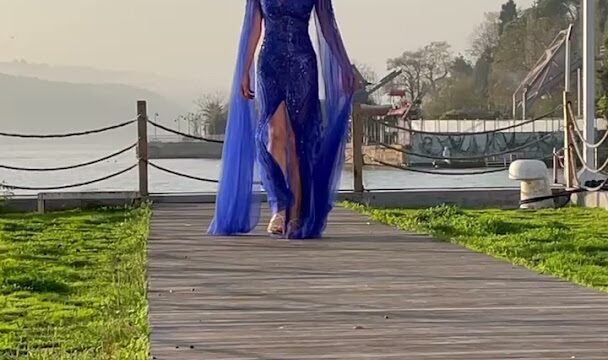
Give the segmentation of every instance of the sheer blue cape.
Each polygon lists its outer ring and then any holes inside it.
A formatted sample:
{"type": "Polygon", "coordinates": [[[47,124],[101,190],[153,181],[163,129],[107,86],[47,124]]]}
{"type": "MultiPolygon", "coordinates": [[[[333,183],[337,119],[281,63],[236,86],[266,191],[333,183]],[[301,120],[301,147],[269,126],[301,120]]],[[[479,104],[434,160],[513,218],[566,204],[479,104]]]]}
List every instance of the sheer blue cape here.
{"type": "MultiPolygon", "coordinates": [[[[319,68],[320,84],[321,117],[323,121],[322,134],[319,145],[319,156],[315,156],[313,166],[314,208],[310,210],[309,219],[313,219],[302,226],[296,237],[304,239],[321,237],[326,225],[328,216],[333,206],[340,182],[340,177],[344,161],[344,152],[352,102],[352,68],[345,51],[335,20],[331,0],[315,0],[315,29],[317,44],[316,49],[319,68]]],[[[255,138],[256,126],[259,119],[254,101],[248,101],[241,94],[242,75],[249,71],[252,83],[254,78],[254,66],[250,69],[245,69],[254,20],[260,5],[259,0],[247,0],[246,8],[230,95],[228,120],[222,158],[222,165],[216,201],[215,215],[208,231],[210,235],[223,236],[237,235],[249,233],[257,226],[260,216],[260,203],[263,198],[256,158],[256,142],[255,138]]]]}

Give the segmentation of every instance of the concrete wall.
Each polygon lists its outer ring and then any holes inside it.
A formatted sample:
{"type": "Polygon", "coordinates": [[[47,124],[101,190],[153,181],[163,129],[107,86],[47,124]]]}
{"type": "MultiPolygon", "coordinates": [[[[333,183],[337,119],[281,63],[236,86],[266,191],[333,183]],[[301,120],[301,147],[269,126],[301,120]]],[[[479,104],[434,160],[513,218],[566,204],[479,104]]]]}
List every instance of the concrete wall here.
{"type": "Polygon", "coordinates": [[[572,197],[572,202],[579,206],[593,208],[603,208],[608,210],[608,191],[597,192],[593,193],[589,192],[585,193],[575,194],[572,197]]]}
{"type": "MultiPolygon", "coordinates": [[[[421,190],[368,192],[360,194],[352,192],[340,192],[337,199],[353,201],[377,207],[408,208],[423,208],[446,204],[456,205],[465,208],[501,208],[506,209],[517,208],[519,203],[519,189],[506,188],[489,188],[485,189],[437,189],[421,190]]],[[[57,198],[46,200],[46,210],[51,211],[107,206],[121,206],[134,204],[134,199],[127,197],[111,198],[103,195],[103,199],[65,199],[57,198]]],[[[215,203],[215,194],[206,193],[195,195],[160,195],[152,196],[150,200],[155,203],[215,203]]],[[[10,199],[6,202],[4,210],[15,212],[32,212],[37,210],[37,197],[23,197],[10,199]]],[[[264,195],[259,195],[264,199],[264,195]]]]}
{"type": "MultiPolygon", "coordinates": [[[[395,150],[387,149],[381,146],[377,145],[364,145],[363,148],[363,153],[374,158],[375,159],[392,164],[399,165],[404,164],[405,160],[408,157],[403,153],[395,150]]],[[[346,164],[352,165],[352,144],[347,144],[345,152],[346,160],[346,164]]],[[[372,162],[368,159],[365,159],[366,163],[372,162]]],[[[400,148],[397,144],[395,147],[400,148]]]]}
{"type": "MultiPolygon", "coordinates": [[[[448,136],[439,137],[416,134],[413,138],[413,143],[412,152],[426,155],[441,156],[444,146],[450,150],[452,157],[469,157],[500,153],[529,144],[545,136],[549,137],[540,142],[513,153],[516,158],[544,158],[552,154],[554,147],[558,149],[563,147],[563,133],[542,133],[522,132],[520,133],[499,133],[470,136],[448,136]]],[[[413,165],[430,164],[433,160],[415,156],[410,156],[407,161],[413,165]]],[[[490,160],[499,162],[504,158],[509,159],[509,155],[504,155],[490,160]]]]}
{"type": "Polygon", "coordinates": [[[220,159],[222,154],[222,144],[205,142],[150,142],[148,153],[150,159],[202,159],[220,159]]]}

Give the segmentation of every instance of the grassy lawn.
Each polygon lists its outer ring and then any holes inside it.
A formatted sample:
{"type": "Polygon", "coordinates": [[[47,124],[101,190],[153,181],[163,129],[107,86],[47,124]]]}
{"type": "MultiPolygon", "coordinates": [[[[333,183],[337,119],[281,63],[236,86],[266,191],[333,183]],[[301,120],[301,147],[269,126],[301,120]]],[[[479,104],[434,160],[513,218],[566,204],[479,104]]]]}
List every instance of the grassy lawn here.
{"type": "Polygon", "coordinates": [[[147,359],[149,345],[145,286],[146,242],[149,220],[149,208],[55,213],[44,215],[12,215],[0,214],[0,359],[97,359],[147,359]]]}
{"type": "Polygon", "coordinates": [[[403,230],[429,234],[439,239],[459,244],[472,250],[494,256],[543,273],[550,274],[586,286],[595,288],[608,293],[608,211],[600,209],[569,208],[537,211],[467,210],[446,206],[422,210],[404,210],[374,209],[352,204],[345,204],[345,206],[368,215],[373,219],[396,227],[403,230]]]}

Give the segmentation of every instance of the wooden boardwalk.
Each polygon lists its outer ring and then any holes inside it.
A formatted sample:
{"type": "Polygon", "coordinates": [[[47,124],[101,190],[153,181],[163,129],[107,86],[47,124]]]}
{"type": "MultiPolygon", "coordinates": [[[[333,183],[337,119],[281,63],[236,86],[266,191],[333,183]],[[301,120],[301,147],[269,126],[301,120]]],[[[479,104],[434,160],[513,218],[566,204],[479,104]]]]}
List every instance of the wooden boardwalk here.
{"type": "Polygon", "coordinates": [[[336,210],[331,219],[326,238],[321,241],[293,242],[268,239],[263,233],[239,238],[211,238],[204,234],[213,210],[209,205],[162,205],[154,209],[149,247],[149,289],[152,357],[159,360],[206,359],[446,359],[450,360],[497,359],[608,359],[608,295],[537,274],[462,248],[421,236],[404,234],[343,209],[336,210]]]}

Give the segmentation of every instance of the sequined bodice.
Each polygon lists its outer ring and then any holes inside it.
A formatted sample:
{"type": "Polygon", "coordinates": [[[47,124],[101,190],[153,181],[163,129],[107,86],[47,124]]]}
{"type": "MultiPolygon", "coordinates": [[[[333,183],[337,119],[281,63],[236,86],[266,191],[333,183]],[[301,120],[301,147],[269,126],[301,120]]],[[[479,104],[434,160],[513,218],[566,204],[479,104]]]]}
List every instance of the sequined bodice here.
{"type": "Polygon", "coordinates": [[[309,34],[309,24],[315,0],[261,0],[261,4],[265,27],[265,31],[263,47],[268,47],[289,52],[293,52],[312,51],[312,46],[309,34]]]}

